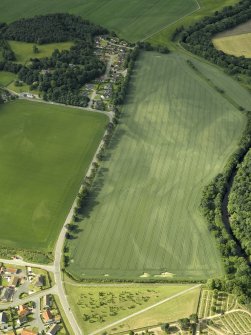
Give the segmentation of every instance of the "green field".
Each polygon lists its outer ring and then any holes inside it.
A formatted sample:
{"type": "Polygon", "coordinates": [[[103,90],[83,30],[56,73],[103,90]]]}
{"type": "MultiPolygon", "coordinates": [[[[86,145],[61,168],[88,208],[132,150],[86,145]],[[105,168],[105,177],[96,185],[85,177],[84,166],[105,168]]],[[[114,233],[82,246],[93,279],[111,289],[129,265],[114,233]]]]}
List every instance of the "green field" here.
{"type": "MultiPolygon", "coordinates": [[[[136,284],[130,285],[125,284],[121,285],[105,286],[90,286],[82,287],[77,284],[68,284],[65,285],[67,296],[79,323],[83,331],[88,334],[92,331],[99,329],[143,309],[167,298],[183,291],[193,286],[194,285],[184,285],[180,284],[174,285],[161,285],[159,284],[151,285],[136,284]]],[[[189,297],[198,297],[198,290],[194,290],[189,297]]],[[[188,297],[187,294],[183,295],[188,297]]]]}
{"type": "Polygon", "coordinates": [[[221,37],[217,37],[213,39],[213,43],[215,47],[219,50],[222,50],[224,53],[237,56],[238,57],[243,56],[247,58],[251,58],[251,33],[247,33],[245,34],[235,35],[231,36],[221,37]]]}
{"type": "MultiPolygon", "coordinates": [[[[195,72],[190,68],[182,57],[174,53],[168,56],[152,53],[144,53],[138,62],[133,76],[132,89],[128,97],[128,101],[124,108],[121,123],[117,129],[107,158],[101,168],[88,202],[84,219],[79,225],[82,230],[78,239],[69,242],[71,257],[70,272],[78,277],[87,277],[104,276],[129,278],[138,277],[146,273],[152,276],[163,273],[162,277],[172,277],[203,278],[222,274],[221,261],[212,236],[198,210],[202,188],[210,182],[214,176],[222,170],[229,156],[234,150],[244,128],[245,120],[242,114],[195,72]]],[[[225,93],[249,106],[250,102],[249,94],[235,82],[213,67],[195,62],[201,71],[220,87],[224,87],[225,93]]]]}
{"type": "Polygon", "coordinates": [[[0,86],[6,87],[7,86],[8,86],[14,79],[15,81],[16,75],[10,72],[2,71],[0,71],[0,86]]]}
{"type": "Polygon", "coordinates": [[[15,85],[15,81],[11,82],[7,87],[7,89],[8,89],[17,93],[30,92],[33,94],[39,94],[39,92],[35,90],[31,90],[30,87],[30,85],[24,83],[23,82],[21,86],[17,86],[15,85]]]}
{"type": "Polygon", "coordinates": [[[0,197],[1,206],[0,213],[0,228],[1,232],[0,245],[15,248],[21,248],[39,251],[51,251],[81,183],[103,133],[107,120],[105,116],[76,109],[19,100],[0,106],[0,153],[1,157],[0,174],[0,186],[1,190],[0,197]]]}
{"type": "Polygon", "coordinates": [[[43,58],[51,56],[51,55],[55,49],[63,50],[67,50],[75,43],[71,42],[53,43],[48,44],[40,45],[37,46],[39,51],[36,55],[35,53],[34,55],[33,48],[34,43],[29,43],[14,41],[8,41],[9,44],[11,48],[14,52],[16,57],[16,61],[19,63],[25,63],[31,59],[32,58],[43,58]]]}
{"type": "Polygon", "coordinates": [[[154,44],[158,44],[167,45],[170,47],[174,47],[173,43],[170,43],[171,38],[175,30],[183,25],[185,27],[189,26],[202,19],[206,16],[212,15],[214,12],[219,10],[226,6],[230,6],[240,1],[238,0],[219,0],[215,1],[209,0],[198,0],[200,7],[198,10],[196,10],[170,25],[160,31],[155,33],[153,36],[149,37],[148,42],[154,44]]]}
{"type": "Polygon", "coordinates": [[[30,17],[38,14],[42,14],[60,12],[68,12],[74,14],[81,15],[85,18],[89,19],[95,23],[100,24],[112,30],[116,31],[120,36],[134,42],[160,30],[164,26],[168,25],[194,10],[198,7],[196,0],[131,0],[127,1],[121,0],[55,0],[27,0],[23,1],[17,0],[1,0],[0,5],[0,21],[9,22],[19,19],[21,17],[30,17]]]}

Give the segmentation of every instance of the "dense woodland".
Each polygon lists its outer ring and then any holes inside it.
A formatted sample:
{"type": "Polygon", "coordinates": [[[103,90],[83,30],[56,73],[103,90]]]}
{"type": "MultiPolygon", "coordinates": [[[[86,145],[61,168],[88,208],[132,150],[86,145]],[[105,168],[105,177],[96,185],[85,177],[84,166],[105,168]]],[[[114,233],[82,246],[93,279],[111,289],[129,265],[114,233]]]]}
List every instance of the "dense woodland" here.
{"type": "Polygon", "coordinates": [[[10,24],[0,24],[0,30],[2,37],[6,40],[12,40],[42,44],[56,42],[60,42],[78,39],[81,39],[85,40],[100,34],[107,33],[107,30],[99,26],[93,24],[88,21],[81,18],[81,17],[68,14],[49,14],[42,16],[36,16],[33,18],[21,19],[10,24]]]}
{"type": "Polygon", "coordinates": [[[39,16],[29,19],[22,19],[9,25],[5,24],[0,24],[0,46],[3,52],[4,61],[0,62],[0,70],[10,71],[18,74],[19,79],[29,85],[34,89],[41,91],[45,100],[51,100],[56,102],[86,107],[89,99],[79,93],[80,88],[86,83],[98,77],[105,72],[105,64],[98,59],[94,53],[94,36],[102,34],[106,34],[107,30],[99,26],[94,25],[86,21],[79,17],[67,14],[51,14],[44,16],[39,16]],[[27,66],[14,63],[15,55],[9,46],[7,40],[13,40],[36,43],[33,49],[34,57],[27,66]],[[60,51],[56,49],[50,57],[41,59],[36,58],[36,54],[39,53],[39,44],[57,42],[69,41],[70,39],[76,42],[69,50],[60,51]]]}
{"type": "Polygon", "coordinates": [[[240,242],[243,249],[244,249],[248,256],[251,256],[251,148],[245,158],[243,162],[239,165],[231,190],[230,197],[229,195],[228,211],[230,215],[230,221],[231,227],[235,235],[240,242]]]}
{"type": "Polygon", "coordinates": [[[216,49],[213,44],[212,39],[216,34],[234,27],[251,19],[251,4],[250,0],[242,0],[237,5],[225,7],[221,12],[215,12],[213,16],[203,18],[202,20],[191,26],[186,29],[182,28],[177,29],[174,34],[174,37],[182,31],[181,36],[181,43],[183,47],[192,52],[207,59],[212,62],[220,66],[224,67],[229,74],[243,74],[251,76],[251,60],[243,57],[238,57],[226,54],[222,51],[216,49]]]}
{"type": "MultiPolygon", "coordinates": [[[[202,211],[208,222],[209,230],[213,233],[222,256],[223,262],[226,272],[225,278],[211,281],[211,288],[213,289],[226,290],[237,295],[241,303],[250,303],[251,299],[251,269],[247,254],[241,249],[235,236],[235,229],[233,229],[232,235],[226,227],[226,222],[224,222],[223,211],[223,200],[225,196],[233,173],[237,166],[243,159],[246,153],[249,149],[251,145],[251,116],[249,112],[247,112],[247,116],[248,120],[245,132],[239,144],[239,148],[231,157],[223,173],[218,175],[204,190],[201,205],[202,211]]],[[[239,241],[241,245],[245,245],[246,236],[244,242],[240,237],[239,241]]]]}

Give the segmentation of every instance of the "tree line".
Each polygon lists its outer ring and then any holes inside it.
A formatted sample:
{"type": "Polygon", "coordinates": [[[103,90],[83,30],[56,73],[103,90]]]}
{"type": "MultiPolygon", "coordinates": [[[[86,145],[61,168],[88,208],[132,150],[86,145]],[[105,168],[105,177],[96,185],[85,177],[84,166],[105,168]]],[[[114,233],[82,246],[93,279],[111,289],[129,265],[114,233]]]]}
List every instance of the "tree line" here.
{"type": "Polygon", "coordinates": [[[22,19],[10,24],[0,24],[1,47],[9,56],[4,57],[4,61],[0,62],[0,70],[9,71],[18,74],[19,80],[29,85],[32,90],[39,90],[42,94],[44,100],[50,100],[60,103],[85,107],[88,103],[89,99],[80,93],[81,87],[86,83],[102,75],[105,71],[105,65],[94,53],[94,36],[107,33],[107,30],[99,26],[94,25],[79,17],[67,14],[50,14],[43,16],[39,16],[29,19],[22,19]],[[8,44],[7,39],[40,44],[73,40],[76,43],[68,50],[59,51],[57,48],[50,57],[40,59],[36,56],[40,49],[33,45],[34,56],[27,65],[23,65],[14,63],[15,55],[8,44]]]}
{"type": "MultiPolygon", "coordinates": [[[[237,295],[241,303],[250,303],[251,299],[251,269],[247,254],[245,254],[245,250],[240,250],[235,238],[231,235],[224,222],[222,207],[224,198],[226,194],[232,176],[237,166],[243,159],[246,153],[249,149],[251,145],[251,118],[250,111],[246,113],[248,120],[245,131],[239,144],[237,151],[230,158],[223,172],[217,176],[215,178],[204,190],[201,202],[201,210],[207,220],[209,229],[215,237],[219,249],[221,253],[226,274],[224,278],[210,280],[210,288],[213,289],[224,290],[237,295]]],[[[239,236],[241,245],[245,245],[245,240],[242,240],[243,236],[239,236]]],[[[234,236],[236,232],[234,228],[233,232],[234,236]]]]}
{"type": "Polygon", "coordinates": [[[230,217],[230,221],[231,227],[235,235],[240,242],[242,247],[245,251],[248,256],[251,257],[251,149],[250,149],[244,159],[242,163],[239,165],[238,170],[234,179],[229,198],[228,210],[230,217]]]}
{"type": "MultiPolygon", "coordinates": [[[[126,95],[128,90],[130,78],[135,64],[135,62],[139,54],[139,49],[140,48],[136,47],[134,49],[129,51],[125,61],[125,68],[127,68],[127,73],[124,79],[118,84],[116,89],[113,94],[113,101],[115,106],[121,105],[124,103],[126,95]]],[[[116,108],[115,111],[116,113],[116,108]]]]}
{"type": "Polygon", "coordinates": [[[173,39],[175,39],[177,35],[181,33],[181,45],[189,51],[194,53],[226,69],[227,73],[232,75],[237,74],[243,74],[251,76],[251,61],[243,56],[239,57],[226,54],[222,51],[215,48],[213,44],[212,39],[215,35],[221,32],[234,27],[249,20],[251,17],[251,2],[248,0],[242,0],[234,6],[229,6],[220,11],[216,11],[213,16],[207,16],[195,24],[187,28],[181,27],[174,32],[173,39]]]}

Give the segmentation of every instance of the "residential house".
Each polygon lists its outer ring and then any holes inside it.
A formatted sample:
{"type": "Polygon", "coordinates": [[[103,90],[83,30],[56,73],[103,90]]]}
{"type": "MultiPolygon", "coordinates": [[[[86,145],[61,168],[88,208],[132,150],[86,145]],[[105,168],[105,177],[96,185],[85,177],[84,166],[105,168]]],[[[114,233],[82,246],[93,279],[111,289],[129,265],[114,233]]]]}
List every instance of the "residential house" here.
{"type": "Polygon", "coordinates": [[[23,316],[19,316],[16,322],[18,326],[20,326],[28,321],[26,316],[25,315],[23,316]]]}
{"type": "Polygon", "coordinates": [[[49,308],[51,305],[51,299],[50,295],[45,295],[43,298],[43,304],[44,308],[49,308]]]}
{"type": "Polygon", "coordinates": [[[43,275],[39,275],[36,280],[35,285],[37,287],[43,287],[45,284],[45,277],[43,275]]]}
{"type": "Polygon", "coordinates": [[[9,286],[16,287],[18,285],[19,281],[19,277],[15,276],[12,276],[10,282],[9,281],[9,286]]]}
{"type": "Polygon", "coordinates": [[[47,332],[46,334],[49,335],[53,335],[58,334],[56,333],[60,330],[60,326],[57,324],[53,324],[47,332]]]}
{"type": "Polygon", "coordinates": [[[20,335],[38,335],[38,333],[31,330],[25,329],[23,329],[20,335]]]}
{"type": "Polygon", "coordinates": [[[7,287],[9,288],[4,287],[1,293],[0,300],[2,300],[4,302],[12,301],[15,291],[16,290],[12,287],[7,287]]]}
{"type": "Polygon", "coordinates": [[[7,328],[8,326],[8,318],[6,312],[1,312],[0,315],[0,329],[2,329],[2,330],[7,328]]]}
{"type": "Polygon", "coordinates": [[[55,316],[54,319],[56,323],[60,323],[61,321],[61,316],[59,314],[55,316]]]}
{"type": "Polygon", "coordinates": [[[54,317],[53,316],[50,310],[48,309],[47,309],[43,311],[42,316],[43,319],[45,323],[49,323],[53,322],[54,317]]]}
{"type": "Polygon", "coordinates": [[[6,268],[5,270],[5,274],[8,275],[13,275],[17,274],[19,270],[15,268],[6,268]]]}
{"type": "Polygon", "coordinates": [[[19,305],[18,308],[18,312],[17,312],[19,317],[26,317],[29,313],[30,315],[30,311],[27,305],[19,305]]]}

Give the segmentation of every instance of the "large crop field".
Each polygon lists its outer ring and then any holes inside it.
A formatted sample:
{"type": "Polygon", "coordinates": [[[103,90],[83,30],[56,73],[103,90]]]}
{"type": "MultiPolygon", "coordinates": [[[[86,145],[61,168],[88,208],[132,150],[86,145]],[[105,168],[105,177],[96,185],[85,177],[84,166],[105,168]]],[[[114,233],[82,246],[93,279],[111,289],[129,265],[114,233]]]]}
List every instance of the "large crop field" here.
{"type": "MultiPolygon", "coordinates": [[[[203,219],[198,211],[203,187],[209,183],[215,175],[222,170],[229,156],[233,152],[245,126],[245,120],[241,113],[189,66],[184,58],[175,54],[169,56],[152,53],[145,53],[139,58],[133,78],[128,101],[124,108],[121,122],[113,139],[111,147],[96,179],[86,210],[84,220],[78,224],[82,231],[77,239],[69,242],[71,257],[69,272],[78,277],[87,277],[104,276],[130,278],[138,276],[164,278],[172,277],[203,278],[222,274],[222,268],[219,253],[203,219]]],[[[217,78],[217,85],[225,88],[225,92],[245,104],[250,104],[250,96],[238,84],[211,66],[203,64],[200,70],[206,76],[217,78]]]]}
{"type": "Polygon", "coordinates": [[[130,0],[126,1],[122,0],[55,0],[28,0],[24,1],[16,0],[1,0],[0,5],[0,21],[6,22],[10,22],[23,17],[30,17],[39,14],[43,14],[59,12],[68,12],[74,14],[81,15],[85,18],[89,19],[95,23],[100,24],[111,30],[115,31],[122,37],[134,42],[156,32],[163,27],[176,21],[181,17],[194,10],[199,7],[196,0],[130,0]]]}
{"type": "Polygon", "coordinates": [[[9,44],[11,48],[15,54],[17,63],[25,63],[31,59],[29,58],[43,58],[51,56],[51,55],[55,49],[57,49],[61,51],[64,50],[68,50],[73,44],[73,42],[51,43],[50,44],[38,45],[38,53],[34,54],[33,49],[33,43],[29,43],[14,41],[9,41],[9,44]]]}
{"type": "Polygon", "coordinates": [[[233,35],[234,36],[218,37],[213,39],[214,46],[219,50],[221,50],[227,54],[238,56],[243,56],[249,58],[251,58],[251,33],[245,33],[247,34],[233,35]]]}
{"type": "Polygon", "coordinates": [[[14,101],[0,106],[0,153],[1,157],[0,172],[0,200],[1,204],[0,213],[0,246],[28,249],[39,251],[51,251],[78,190],[82,179],[88,167],[103,133],[107,121],[105,116],[71,108],[67,108],[40,103],[21,101],[14,101]]]}

